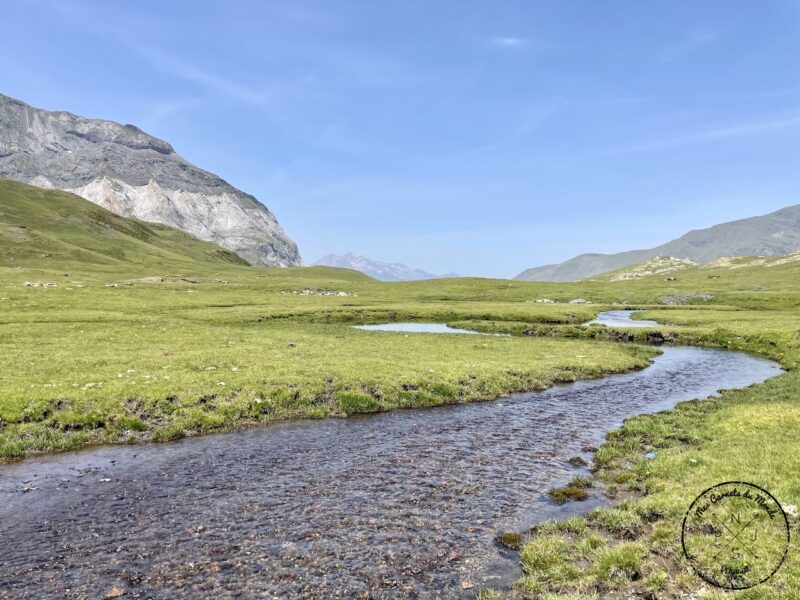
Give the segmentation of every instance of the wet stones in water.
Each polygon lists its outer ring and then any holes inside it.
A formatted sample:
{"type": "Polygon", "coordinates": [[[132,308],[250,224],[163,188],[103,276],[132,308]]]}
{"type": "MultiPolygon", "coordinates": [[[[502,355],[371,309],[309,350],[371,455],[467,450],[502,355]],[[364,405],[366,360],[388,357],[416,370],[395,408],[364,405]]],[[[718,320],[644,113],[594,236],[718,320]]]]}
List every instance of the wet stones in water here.
{"type": "Polygon", "coordinates": [[[576,467],[584,467],[588,465],[588,462],[580,456],[572,456],[568,461],[569,464],[576,467]]]}

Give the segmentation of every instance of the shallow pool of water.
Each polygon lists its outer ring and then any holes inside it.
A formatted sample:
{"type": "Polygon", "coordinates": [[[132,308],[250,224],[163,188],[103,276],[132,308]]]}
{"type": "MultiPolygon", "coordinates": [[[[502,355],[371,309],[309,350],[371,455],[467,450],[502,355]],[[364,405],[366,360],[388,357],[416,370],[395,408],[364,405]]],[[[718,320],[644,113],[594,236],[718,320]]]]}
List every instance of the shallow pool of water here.
{"type": "Polygon", "coordinates": [[[408,323],[392,323],[354,326],[353,328],[371,331],[385,331],[415,333],[435,333],[458,334],[477,334],[479,332],[450,327],[444,324],[432,323],[420,323],[410,322],[408,323]]]}
{"type": "Polygon", "coordinates": [[[632,319],[630,315],[642,311],[630,310],[614,310],[599,313],[596,319],[585,323],[585,326],[596,324],[605,325],[609,327],[658,327],[659,325],[656,321],[650,320],[644,320],[632,319]]]}

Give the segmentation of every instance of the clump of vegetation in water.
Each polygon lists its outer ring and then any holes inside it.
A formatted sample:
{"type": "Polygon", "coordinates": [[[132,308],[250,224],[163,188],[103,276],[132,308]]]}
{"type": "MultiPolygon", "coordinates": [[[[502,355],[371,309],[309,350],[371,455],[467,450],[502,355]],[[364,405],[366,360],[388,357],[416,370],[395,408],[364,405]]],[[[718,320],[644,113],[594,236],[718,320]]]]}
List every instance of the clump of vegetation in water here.
{"type": "Polygon", "coordinates": [[[557,504],[563,504],[570,500],[581,501],[586,500],[589,496],[588,490],[592,485],[592,480],[586,477],[577,477],[565,486],[553,489],[548,492],[549,494],[557,504]]]}
{"type": "Polygon", "coordinates": [[[503,532],[496,537],[497,542],[506,547],[513,550],[521,550],[523,543],[523,538],[521,534],[516,532],[503,532]]]}

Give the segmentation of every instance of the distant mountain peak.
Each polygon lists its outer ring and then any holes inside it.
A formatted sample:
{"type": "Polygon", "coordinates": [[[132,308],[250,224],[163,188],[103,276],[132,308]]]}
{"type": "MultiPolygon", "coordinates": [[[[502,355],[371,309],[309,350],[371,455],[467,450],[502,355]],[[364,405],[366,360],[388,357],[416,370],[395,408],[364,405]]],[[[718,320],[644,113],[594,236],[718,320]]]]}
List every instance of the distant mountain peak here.
{"type": "Polygon", "coordinates": [[[222,179],[191,164],[178,155],[170,144],[146,133],[134,125],[123,125],[112,121],[86,118],[68,112],[37,109],[0,93],[0,177],[48,188],[54,188],[72,192],[121,216],[173,226],[202,240],[213,242],[235,252],[251,263],[269,266],[300,266],[302,262],[296,245],[281,228],[273,214],[253,197],[235,188],[222,179]]]}
{"type": "Polygon", "coordinates": [[[687,259],[702,264],[728,256],[762,256],[766,257],[787,255],[800,250],[800,204],[786,207],[769,214],[727,222],[703,229],[692,230],[679,238],[653,248],[609,254],[585,253],[560,263],[531,268],[517,275],[515,279],[530,281],[575,281],[618,270],[655,257],[671,257],[677,259],[687,259]]]}
{"type": "Polygon", "coordinates": [[[398,262],[390,263],[371,259],[351,253],[347,253],[342,255],[328,254],[315,263],[315,265],[354,269],[381,281],[405,281],[431,279],[442,277],[459,277],[453,273],[442,276],[435,275],[420,269],[413,268],[398,262]]]}

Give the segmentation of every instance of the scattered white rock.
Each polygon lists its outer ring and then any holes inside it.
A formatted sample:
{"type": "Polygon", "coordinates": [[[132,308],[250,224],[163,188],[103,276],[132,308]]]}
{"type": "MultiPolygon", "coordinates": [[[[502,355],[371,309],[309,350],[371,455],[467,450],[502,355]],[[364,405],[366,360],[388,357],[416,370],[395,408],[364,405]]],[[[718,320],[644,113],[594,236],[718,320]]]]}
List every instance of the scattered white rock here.
{"type": "Polygon", "coordinates": [[[659,302],[663,304],[675,305],[686,304],[695,301],[707,302],[714,298],[712,294],[677,294],[675,295],[663,295],[659,296],[659,302]]]}
{"type": "Polygon", "coordinates": [[[691,267],[698,266],[699,263],[692,260],[673,257],[668,257],[658,256],[630,268],[617,274],[610,281],[622,281],[639,279],[651,275],[669,273],[691,267]]]}
{"type": "Polygon", "coordinates": [[[305,288],[300,291],[296,290],[290,291],[286,290],[279,292],[283,295],[287,295],[291,294],[305,296],[326,296],[349,297],[357,297],[358,293],[352,293],[344,291],[339,291],[327,289],[326,288],[320,289],[305,288]]]}
{"type": "Polygon", "coordinates": [[[768,267],[772,267],[788,263],[800,261],[800,252],[798,252],[778,259],[764,266],[768,267]]]}

